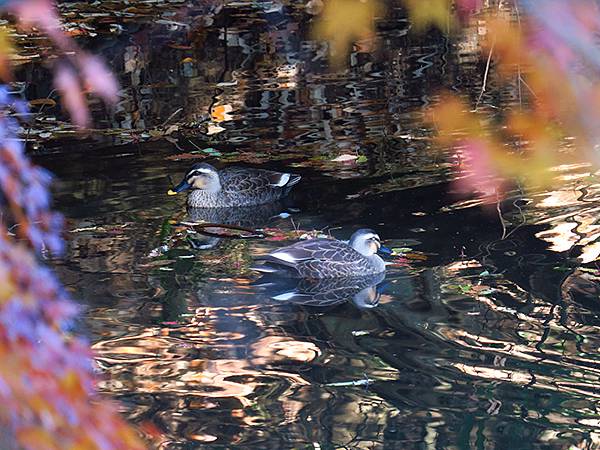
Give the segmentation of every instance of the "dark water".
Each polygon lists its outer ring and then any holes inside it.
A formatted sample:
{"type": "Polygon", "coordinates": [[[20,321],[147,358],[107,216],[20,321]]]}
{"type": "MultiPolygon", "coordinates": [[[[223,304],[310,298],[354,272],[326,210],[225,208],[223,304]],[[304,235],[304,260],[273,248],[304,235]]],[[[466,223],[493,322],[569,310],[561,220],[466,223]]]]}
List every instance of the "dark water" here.
{"type": "MultiPolygon", "coordinates": [[[[381,48],[375,55],[353,54],[350,69],[329,73],[318,44],[307,39],[308,18],[298,9],[269,14],[243,3],[215,17],[215,24],[193,33],[174,25],[120,19],[125,31],[99,48],[122,71],[126,97],[117,114],[95,113],[105,128],[122,127],[116,138],[126,144],[107,147],[88,139],[86,150],[40,141],[39,162],[57,173],[57,206],[69,217],[69,256],[56,264],[62,280],[87,309],[82,328],[93,343],[104,378],[100,389],[121,402],[127,418],[155,431],[150,445],[163,449],[220,448],[453,448],[510,449],[592,447],[600,442],[598,413],[600,368],[599,239],[600,186],[597,175],[586,166],[557,166],[555,175],[565,183],[554,191],[512,192],[505,201],[487,208],[452,194],[449,156],[434,151],[421,119],[442,84],[478,95],[480,70],[465,38],[460,48],[433,32],[423,37],[409,34],[400,10],[380,25],[381,48]],[[363,225],[376,229],[388,247],[405,249],[403,258],[394,258],[384,282],[357,297],[321,308],[271,299],[273,292],[253,285],[257,277],[248,270],[251,258],[316,229],[343,239],[363,225]],[[270,210],[244,219],[270,231],[268,239],[203,241],[212,249],[194,250],[181,229],[169,224],[186,219],[184,197],[166,197],[170,174],[176,179],[199,157],[196,147],[215,147],[222,155],[207,160],[222,165],[234,162],[297,172],[304,176],[290,200],[291,217],[280,217],[270,210]],[[147,140],[142,128],[158,126],[180,109],[171,122],[179,127],[172,140],[147,140]],[[337,155],[356,152],[366,155],[368,161],[349,165],[330,161],[337,155]],[[173,42],[190,45],[190,50],[174,49],[173,42]]],[[[485,101],[507,106],[515,96],[493,84],[485,101]]]]}

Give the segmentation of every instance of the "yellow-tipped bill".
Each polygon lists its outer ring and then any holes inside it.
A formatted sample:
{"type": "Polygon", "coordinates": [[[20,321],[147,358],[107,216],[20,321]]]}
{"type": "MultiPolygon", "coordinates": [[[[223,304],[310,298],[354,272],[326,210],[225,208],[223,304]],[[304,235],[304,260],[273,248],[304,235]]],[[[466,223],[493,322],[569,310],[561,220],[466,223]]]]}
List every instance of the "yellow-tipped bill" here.
{"type": "Polygon", "coordinates": [[[171,189],[169,189],[167,193],[167,195],[171,196],[173,195],[177,195],[177,192],[171,189]]]}

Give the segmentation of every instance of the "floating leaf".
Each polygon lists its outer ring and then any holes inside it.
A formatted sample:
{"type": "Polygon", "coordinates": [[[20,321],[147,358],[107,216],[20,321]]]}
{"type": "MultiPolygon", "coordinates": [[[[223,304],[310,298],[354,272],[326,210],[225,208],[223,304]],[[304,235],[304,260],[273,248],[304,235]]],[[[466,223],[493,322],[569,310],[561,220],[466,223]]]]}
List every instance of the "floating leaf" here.
{"type": "Polygon", "coordinates": [[[202,153],[208,154],[208,155],[216,157],[222,156],[222,153],[217,150],[213,148],[206,148],[202,150],[202,153]]]}
{"type": "Polygon", "coordinates": [[[343,154],[331,160],[333,162],[347,162],[354,161],[358,159],[358,155],[348,154],[343,154]]]}
{"type": "Polygon", "coordinates": [[[211,116],[214,122],[219,122],[232,120],[232,116],[229,114],[233,109],[231,105],[219,105],[213,107],[211,111],[211,116]]]}
{"type": "Polygon", "coordinates": [[[56,101],[50,98],[39,98],[41,99],[38,99],[30,100],[28,105],[38,107],[36,106],[52,107],[56,106],[56,101]]]}

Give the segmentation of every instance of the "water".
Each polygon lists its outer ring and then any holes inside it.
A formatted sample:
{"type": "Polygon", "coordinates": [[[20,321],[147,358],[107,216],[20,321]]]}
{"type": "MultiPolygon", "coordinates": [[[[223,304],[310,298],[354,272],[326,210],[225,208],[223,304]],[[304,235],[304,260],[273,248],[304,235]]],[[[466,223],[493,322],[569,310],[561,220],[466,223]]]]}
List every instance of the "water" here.
{"type": "MultiPolygon", "coordinates": [[[[492,448],[497,449],[564,448],[597,444],[600,364],[598,225],[600,186],[597,175],[587,166],[556,167],[556,174],[566,183],[553,191],[511,192],[505,201],[487,208],[477,201],[454,196],[448,155],[432,151],[429,132],[423,126],[424,108],[434,100],[438,85],[460,88],[477,97],[482,72],[468,52],[462,55],[439,35],[413,36],[399,10],[378,31],[385,48],[373,57],[354,53],[351,69],[330,74],[323,59],[314,59],[320,47],[306,37],[307,21],[296,9],[270,23],[261,11],[238,9],[253,18],[244,23],[233,12],[228,16],[227,47],[220,23],[194,35],[203,43],[188,51],[175,48],[172,42],[191,45],[177,26],[120,20],[128,29],[102,50],[122,72],[126,95],[116,116],[96,111],[98,122],[117,131],[76,146],[31,135],[38,150],[37,161],[57,173],[56,204],[68,219],[69,256],[54,263],[61,279],[87,309],[80,328],[91,339],[103,377],[99,389],[121,402],[124,415],[143,428],[154,449],[221,448],[492,448]],[[248,268],[252,258],[316,229],[343,239],[363,225],[377,230],[387,246],[403,250],[404,257],[394,257],[384,282],[363,297],[315,307],[272,299],[273,291],[253,285],[257,277],[248,268]],[[166,197],[166,191],[194,160],[207,156],[196,148],[213,147],[223,155],[206,160],[222,165],[234,162],[300,173],[303,178],[288,203],[293,215],[281,218],[268,211],[246,220],[267,229],[268,239],[202,241],[210,249],[194,250],[178,222],[187,219],[183,197],[166,197]],[[159,127],[172,114],[173,140],[151,139],[131,127],[159,127]],[[330,162],[337,155],[358,152],[367,156],[367,162],[345,164],[330,162]],[[195,61],[182,68],[184,53],[194,54],[195,61]]],[[[489,99],[510,104],[515,98],[492,83],[489,99]]]]}

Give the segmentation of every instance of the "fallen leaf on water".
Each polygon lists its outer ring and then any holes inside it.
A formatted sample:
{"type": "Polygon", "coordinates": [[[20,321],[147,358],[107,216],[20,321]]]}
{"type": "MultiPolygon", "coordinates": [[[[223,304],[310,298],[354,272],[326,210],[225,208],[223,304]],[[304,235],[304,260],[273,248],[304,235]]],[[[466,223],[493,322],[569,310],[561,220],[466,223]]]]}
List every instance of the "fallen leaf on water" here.
{"type": "Polygon", "coordinates": [[[219,151],[213,148],[206,148],[202,150],[202,152],[211,156],[218,157],[222,155],[219,151]]]}
{"type": "Polygon", "coordinates": [[[37,99],[31,100],[30,99],[29,104],[31,107],[38,106],[45,106],[52,107],[56,106],[56,101],[52,99],[48,98],[39,98],[41,99],[37,99]]]}
{"type": "Polygon", "coordinates": [[[219,105],[212,108],[211,115],[212,119],[216,122],[219,122],[232,120],[232,116],[228,113],[232,112],[232,105],[219,105]]]}
{"type": "Polygon", "coordinates": [[[357,160],[359,157],[358,155],[348,154],[343,154],[331,160],[334,162],[348,162],[357,160]]]}
{"type": "Polygon", "coordinates": [[[165,159],[174,161],[181,160],[194,159],[198,159],[200,160],[208,158],[209,155],[204,154],[200,154],[196,152],[188,152],[190,153],[185,153],[167,156],[165,159]]]}

